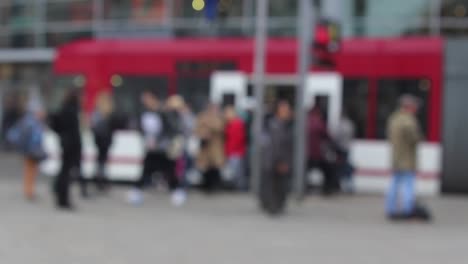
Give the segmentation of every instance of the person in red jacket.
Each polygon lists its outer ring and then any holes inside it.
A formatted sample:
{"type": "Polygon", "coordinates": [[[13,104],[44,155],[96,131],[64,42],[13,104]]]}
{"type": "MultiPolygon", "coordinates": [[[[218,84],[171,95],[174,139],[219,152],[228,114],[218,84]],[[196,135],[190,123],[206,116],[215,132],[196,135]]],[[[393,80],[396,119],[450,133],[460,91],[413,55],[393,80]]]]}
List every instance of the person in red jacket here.
{"type": "Polygon", "coordinates": [[[246,151],[246,140],[245,125],[243,120],[238,116],[236,111],[233,106],[229,106],[225,108],[225,117],[226,121],[225,130],[225,153],[227,160],[226,168],[225,172],[234,182],[236,186],[239,190],[247,190],[247,182],[245,173],[244,168],[244,159],[246,151]]]}

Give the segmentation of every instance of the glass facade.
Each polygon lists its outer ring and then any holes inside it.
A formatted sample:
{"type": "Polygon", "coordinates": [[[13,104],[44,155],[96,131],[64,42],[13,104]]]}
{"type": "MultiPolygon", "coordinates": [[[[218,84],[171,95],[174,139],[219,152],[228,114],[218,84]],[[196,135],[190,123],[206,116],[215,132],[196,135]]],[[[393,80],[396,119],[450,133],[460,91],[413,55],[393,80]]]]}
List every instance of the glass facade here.
{"type": "MultiPolygon", "coordinates": [[[[206,19],[208,4],[203,11],[195,11],[191,0],[1,0],[0,5],[0,48],[54,47],[76,39],[104,36],[148,35],[155,36],[251,36],[254,32],[255,0],[219,0],[218,6],[211,14],[212,19],[206,19]]],[[[314,0],[318,16],[333,17],[341,22],[344,36],[395,36],[417,34],[431,34],[458,35],[468,33],[468,0],[320,0],[314,0]]],[[[297,1],[270,0],[269,20],[270,36],[292,36],[296,34],[297,1]]]]}

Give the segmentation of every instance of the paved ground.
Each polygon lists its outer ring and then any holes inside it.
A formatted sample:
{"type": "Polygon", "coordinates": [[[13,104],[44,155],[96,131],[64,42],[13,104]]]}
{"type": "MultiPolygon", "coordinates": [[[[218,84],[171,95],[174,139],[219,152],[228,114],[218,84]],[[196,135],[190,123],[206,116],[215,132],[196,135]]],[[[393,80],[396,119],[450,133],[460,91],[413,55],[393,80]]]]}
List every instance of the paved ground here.
{"type": "Polygon", "coordinates": [[[162,192],[148,194],[146,203],[141,208],[133,208],[124,203],[125,188],[115,188],[107,197],[96,197],[88,201],[76,200],[80,210],[75,213],[59,213],[53,209],[45,179],[39,186],[40,200],[32,204],[24,201],[20,194],[21,186],[17,163],[11,158],[0,157],[0,257],[1,263],[66,264],[172,263],[282,263],[346,263],[350,264],[403,263],[419,264],[466,263],[468,239],[468,198],[428,198],[427,202],[434,210],[437,220],[432,224],[391,224],[382,219],[382,198],[377,196],[342,197],[329,200],[313,197],[300,206],[292,204],[287,216],[277,219],[271,219],[259,213],[252,197],[237,195],[222,195],[209,198],[193,193],[185,208],[174,208],[170,206],[167,195],[162,192]]]}

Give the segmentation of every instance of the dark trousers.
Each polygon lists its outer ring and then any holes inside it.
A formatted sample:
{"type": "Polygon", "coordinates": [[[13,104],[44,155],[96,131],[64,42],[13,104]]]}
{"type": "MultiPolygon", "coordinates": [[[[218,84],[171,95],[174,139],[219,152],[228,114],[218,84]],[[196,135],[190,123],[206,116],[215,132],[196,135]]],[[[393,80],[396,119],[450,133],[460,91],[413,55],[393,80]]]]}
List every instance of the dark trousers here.
{"type": "MultiPolygon", "coordinates": [[[[69,192],[71,179],[74,172],[75,171],[79,170],[79,161],[77,161],[77,155],[71,152],[64,152],[62,156],[62,164],[59,173],[55,179],[54,188],[56,199],[56,204],[61,207],[68,207],[71,205],[69,192]]],[[[82,183],[80,179],[80,185],[86,184],[84,182],[82,183]]]]}
{"type": "Polygon", "coordinates": [[[219,187],[221,181],[221,177],[220,170],[219,168],[218,168],[213,167],[209,168],[203,172],[203,176],[202,189],[206,192],[211,192],[215,191],[217,187],[219,187]]]}
{"type": "Polygon", "coordinates": [[[97,160],[97,172],[95,176],[96,185],[98,189],[99,190],[103,190],[108,186],[108,182],[109,182],[106,174],[105,173],[105,167],[108,160],[108,155],[110,147],[110,145],[106,144],[97,144],[98,155],[97,160]]]}
{"type": "Polygon", "coordinates": [[[271,170],[271,172],[266,172],[262,173],[260,186],[260,190],[259,195],[260,205],[263,210],[269,214],[274,215],[281,214],[284,210],[286,205],[290,175],[286,173],[281,173],[275,170],[271,170]]]}
{"type": "Polygon", "coordinates": [[[167,182],[170,190],[173,191],[179,187],[179,180],[176,175],[175,166],[176,165],[175,161],[168,158],[165,152],[147,152],[143,164],[143,171],[141,176],[139,180],[136,184],[136,188],[143,189],[148,182],[151,182],[154,173],[158,172],[162,174],[167,182]]]}
{"type": "MultiPolygon", "coordinates": [[[[339,190],[339,182],[335,172],[333,164],[329,162],[321,160],[309,160],[308,163],[308,168],[309,170],[318,169],[322,172],[323,176],[323,181],[321,189],[322,193],[322,194],[327,195],[339,190]]],[[[307,187],[307,184],[303,185],[307,187]]]]}

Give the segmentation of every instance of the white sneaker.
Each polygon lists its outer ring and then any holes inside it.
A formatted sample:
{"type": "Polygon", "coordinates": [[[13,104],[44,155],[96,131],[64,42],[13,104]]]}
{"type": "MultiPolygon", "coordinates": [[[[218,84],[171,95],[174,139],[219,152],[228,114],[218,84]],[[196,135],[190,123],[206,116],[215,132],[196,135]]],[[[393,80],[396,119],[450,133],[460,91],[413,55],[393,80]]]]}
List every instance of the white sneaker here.
{"type": "Polygon", "coordinates": [[[175,190],[171,195],[171,201],[174,206],[179,207],[186,203],[187,197],[186,192],[183,190],[177,189],[179,190],[175,190]]]}
{"type": "Polygon", "coordinates": [[[142,204],[144,199],[143,200],[143,195],[141,191],[137,189],[133,189],[131,190],[130,190],[127,196],[128,203],[132,204],[133,205],[140,205],[142,204]]]}

